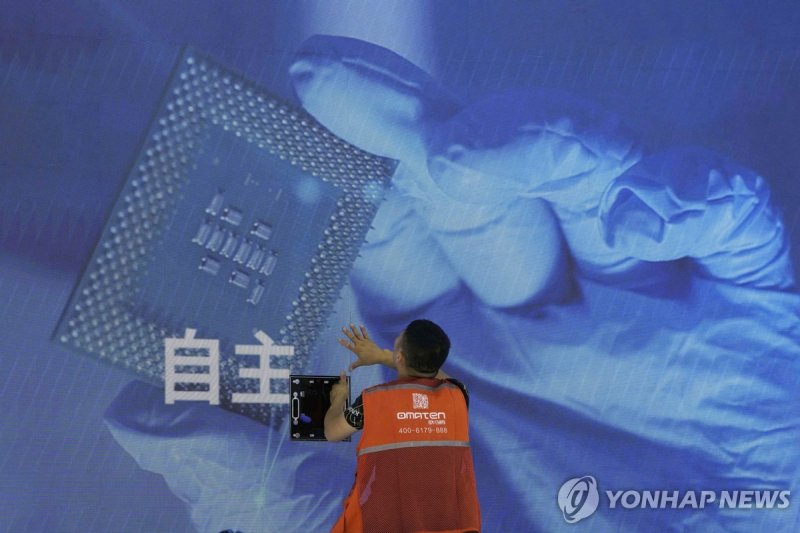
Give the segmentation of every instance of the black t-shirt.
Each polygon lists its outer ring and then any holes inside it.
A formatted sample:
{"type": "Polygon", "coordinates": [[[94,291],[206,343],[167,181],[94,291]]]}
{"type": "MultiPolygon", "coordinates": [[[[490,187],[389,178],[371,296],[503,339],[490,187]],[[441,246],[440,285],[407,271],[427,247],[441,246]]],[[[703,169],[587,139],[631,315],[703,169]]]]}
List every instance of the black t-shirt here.
{"type": "MultiPolygon", "coordinates": [[[[344,411],[345,420],[353,427],[359,430],[363,429],[364,425],[363,400],[360,394],[353,403],[344,411]]],[[[467,407],[469,407],[469,397],[465,385],[456,379],[452,378],[448,378],[445,380],[459,387],[464,396],[467,407]]]]}

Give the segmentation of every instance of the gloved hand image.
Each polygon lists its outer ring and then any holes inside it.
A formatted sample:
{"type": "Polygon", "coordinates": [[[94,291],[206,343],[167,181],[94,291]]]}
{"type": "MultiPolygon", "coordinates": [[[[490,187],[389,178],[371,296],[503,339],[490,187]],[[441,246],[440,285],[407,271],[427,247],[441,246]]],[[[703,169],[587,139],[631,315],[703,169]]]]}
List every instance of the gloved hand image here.
{"type": "MultiPolygon", "coordinates": [[[[736,162],[734,156],[691,144],[652,151],[613,114],[564,90],[504,91],[466,103],[418,67],[386,48],[352,38],[318,35],[304,42],[289,70],[299,103],[331,132],[363,150],[399,161],[399,167],[350,275],[350,289],[361,318],[382,346],[413,317],[431,317],[449,332],[458,355],[447,369],[471,388],[470,427],[484,531],[687,531],[788,531],[800,519],[795,505],[780,510],[692,509],[603,508],[583,524],[567,524],[555,496],[567,479],[590,474],[604,490],[790,490],[800,478],[800,304],[789,254],[787,228],[770,194],[769,179],[736,162]]],[[[187,505],[198,531],[289,532],[326,531],[335,520],[352,477],[352,445],[302,445],[288,442],[288,420],[277,430],[202,403],[164,405],[163,391],[135,380],[108,406],[105,421],[118,443],[146,470],[158,473],[187,505]]],[[[319,371],[342,370],[320,356],[319,371]]]]}

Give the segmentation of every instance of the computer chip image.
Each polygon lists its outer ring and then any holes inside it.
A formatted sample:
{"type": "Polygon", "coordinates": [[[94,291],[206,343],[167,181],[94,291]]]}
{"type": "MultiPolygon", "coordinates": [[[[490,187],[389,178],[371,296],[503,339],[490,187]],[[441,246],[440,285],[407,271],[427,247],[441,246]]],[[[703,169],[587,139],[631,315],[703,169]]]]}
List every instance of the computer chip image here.
{"type": "MultiPolygon", "coordinates": [[[[294,346],[294,355],[270,355],[270,367],[298,373],[306,372],[313,346],[336,301],[394,171],[396,162],[366,153],[334,136],[304,111],[281,100],[194,50],[186,50],[178,61],[155,118],[100,237],[54,333],[55,342],[129,370],[141,379],[163,386],[165,374],[165,338],[183,338],[189,330],[199,339],[219,339],[219,405],[266,423],[281,421],[289,407],[279,403],[233,403],[232,395],[258,392],[259,380],[240,376],[240,370],[260,364],[257,356],[236,354],[236,345],[258,345],[264,334],[277,344],[294,346]]],[[[288,379],[271,381],[271,393],[288,393],[288,379]]],[[[186,384],[186,390],[207,390],[209,386],[186,384]]],[[[208,369],[186,368],[186,372],[209,373],[208,369]]]]}

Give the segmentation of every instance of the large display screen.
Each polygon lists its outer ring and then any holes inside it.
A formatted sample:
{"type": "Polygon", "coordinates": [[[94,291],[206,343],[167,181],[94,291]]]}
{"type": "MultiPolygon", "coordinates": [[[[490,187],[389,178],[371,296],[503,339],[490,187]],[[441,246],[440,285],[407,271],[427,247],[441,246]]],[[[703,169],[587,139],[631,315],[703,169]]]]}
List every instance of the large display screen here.
{"type": "MultiPolygon", "coordinates": [[[[351,402],[363,409],[364,427],[381,414],[356,401],[363,389],[396,379],[396,370],[379,364],[358,366],[342,327],[361,327],[396,366],[400,334],[414,319],[431,319],[446,332],[452,345],[443,370],[467,388],[469,441],[484,532],[713,531],[800,531],[800,300],[796,281],[800,266],[800,36],[800,7],[796,3],[598,2],[335,1],[235,3],[206,0],[198,2],[8,2],[0,19],[0,303],[0,531],[312,533],[330,531],[341,514],[358,464],[359,431],[346,442],[325,442],[323,425],[336,377],[348,371],[351,402]],[[325,376],[324,402],[293,411],[290,376],[325,376]]],[[[417,392],[403,417],[428,413],[432,435],[444,418],[439,399],[417,392]]]]}

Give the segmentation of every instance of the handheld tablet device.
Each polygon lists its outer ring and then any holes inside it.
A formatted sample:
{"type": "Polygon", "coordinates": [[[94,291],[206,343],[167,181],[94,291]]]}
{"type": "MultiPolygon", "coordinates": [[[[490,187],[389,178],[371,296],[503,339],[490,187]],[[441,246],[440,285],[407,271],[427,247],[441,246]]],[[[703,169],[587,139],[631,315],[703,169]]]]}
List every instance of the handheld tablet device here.
{"type": "MultiPolygon", "coordinates": [[[[330,389],[341,380],[339,376],[311,376],[291,375],[290,380],[291,412],[290,435],[291,440],[308,441],[325,441],[324,430],[324,418],[330,406],[330,389]]],[[[348,384],[348,399],[345,406],[349,406],[349,381],[348,384]]],[[[351,441],[348,436],[344,441],[351,441]]]]}

